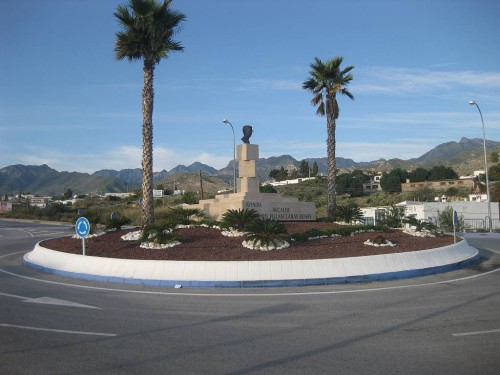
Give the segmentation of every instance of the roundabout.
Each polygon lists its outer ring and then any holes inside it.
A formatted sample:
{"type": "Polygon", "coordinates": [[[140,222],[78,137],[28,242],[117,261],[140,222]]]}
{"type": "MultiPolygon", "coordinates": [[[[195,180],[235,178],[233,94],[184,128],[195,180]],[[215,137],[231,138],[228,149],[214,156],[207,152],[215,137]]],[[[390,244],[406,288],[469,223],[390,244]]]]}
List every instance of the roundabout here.
{"type": "Polygon", "coordinates": [[[451,271],[476,264],[479,260],[479,251],[469,245],[465,239],[455,244],[425,250],[364,256],[318,259],[304,259],[225,261],[124,259],[93,256],[86,256],[53,250],[38,243],[33,250],[24,256],[23,263],[28,266],[44,272],[81,279],[126,284],[134,284],[165,287],[194,287],[203,288],[210,287],[233,288],[256,287],[292,287],[314,285],[323,285],[390,280],[422,276],[451,271]]]}

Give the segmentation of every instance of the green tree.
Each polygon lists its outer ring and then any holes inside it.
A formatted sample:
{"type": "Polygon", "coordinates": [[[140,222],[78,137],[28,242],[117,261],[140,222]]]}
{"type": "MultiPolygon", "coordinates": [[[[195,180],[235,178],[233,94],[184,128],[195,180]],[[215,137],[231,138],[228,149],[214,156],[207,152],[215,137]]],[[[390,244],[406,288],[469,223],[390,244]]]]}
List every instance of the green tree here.
{"type": "Polygon", "coordinates": [[[401,183],[406,181],[407,176],[407,172],[399,168],[394,169],[389,172],[383,172],[380,183],[381,188],[386,192],[401,192],[401,183]]]}
{"type": "Polygon", "coordinates": [[[489,181],[500,181],[500,165],[494,165],[489,168],[489,181]]]}
{"type": "Polygon", "coordinates": [[[303,88],[312,92],[314,96],[311,102],[312,106],[317,106],[317,115],[327,117],[327,159],[328,169],[327,178],[328,182],[327,195],[328,199],[327,212],[328,217],[333,218],[336,208],[336,144],[335,134],[336,128],[336,121],[339,116],[339,108],[337,100],[337,94],[342,94],[354,100],[352,93],[347,89],[347,85],[352,81],[353,76],[349,73],[355,66],[349,66],[341,70],[341,65],[343,61],[343,57],[335,57],[324,62],[315,56],[315,62],[310,65],[310,76],[307,80],[303,82],[303,88]]]}
{"type": "Polygon", "coordinates": [[[287,179],[288,177],[288,173],[282,165],[280,168],[281,169],[272,169],[269,173],[269,177],[273,178],[277,181],[282,181],[287,179]]]}
{"type": "Polygon", "coordinates": [[[442,165],[438,165],[440,166],[435,166],[430,169],[428,179],[430,181],[434,181],[450,179],[458,179],[458,175],[451,167],[447,167],[442,165]]]}
{"type": "Polygon", "coordinates": [[[67,188],[65,192],[64,192],[62,196],[63,200],[65,200],[69,199],[73,197],[73,193],[72,189],[68,188],[67,188]]]}
{"type": "Polygon", "coordinates": [[[490,154],[490,161],[493,163],[498,163],[499,161],[499,152],[497,151],[492,151],[490,154]]]}
{"type": "Polygon", "coordinates": [[[304,178],[310,177],[309,176],[310,168],[309,164],[306,160],[302,160],[300,164],[299,171],[299,177],[304,178]]]}
{"type": "Polygon", "coordinates": [[[142,184],[143,199],[142,212],[142,223],[143,227],[150,224],[154,221],[153,182],[153,114],[154,94],[153,83],[155,66],[163,59],[167,58],[172,51],[183,51],[182,45],[172,39],[181,21],[185,20],[185,15],[170,8],[171,0],[166,0],[159,4],[156,0],[130,0],[127,6],[118,5],[114,14],[122,28],[116,35],[115,53],[117,61],[126,58],[130,61],[143,60],[143,73],[142,108],[143,115],[142,134],[143,139],[142,160],[143,179],[142,184]]]}
{"type": "Polygon", "coordinates": [[[426,168],[419,167],[409,173],[408,176],[411,182],[420,182],[427,181],[429,176],[429,172],[426,168]]]}
{"type": "Polygon", "coordinates": [[[318,165],[316,161],[313,164],[312,172],[311,173],[311,177],[316,177],[318,174],[318,168],[319,170],[318,165]]]}

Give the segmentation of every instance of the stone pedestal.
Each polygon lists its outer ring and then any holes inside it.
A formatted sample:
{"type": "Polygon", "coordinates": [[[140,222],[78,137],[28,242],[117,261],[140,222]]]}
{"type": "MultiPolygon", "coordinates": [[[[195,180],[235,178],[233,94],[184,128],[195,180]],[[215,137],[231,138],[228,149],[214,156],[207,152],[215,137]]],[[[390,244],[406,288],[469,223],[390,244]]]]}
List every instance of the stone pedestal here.
{"type": "Polygon", "coordinates": [[[283,221],[312,221],[316,220],[316,208],[314,202],[299,202],[298,198],[288,197],[283,197],[279,194],[275,193],[259,193],[260,184],[256,172],[256,162],[259,158],[259,146],[254,144],[242,144],[237,146],[236,152],[239,169],[239,176],[237,182],[237,193],[232,193],[216,195],[215,199],[201,200],[198,205],[186,205],[186,207],[202,209],[205,213],[205,216],[215,220],[222,220],[222,216],[228,209],[253,209],[260,213],[263,218],[268,218],[283,221]]]}
{"type": "Polygon", "coordinates": [[[259,158],[259,146],[254,144],[241,144],[237,145],[236,156],[239,168],[239,176],[237,182],[237,187],[236,191],[239,193],[258,193],[260,185],[259,180],[256,174],[256,162],[259,158]]]}

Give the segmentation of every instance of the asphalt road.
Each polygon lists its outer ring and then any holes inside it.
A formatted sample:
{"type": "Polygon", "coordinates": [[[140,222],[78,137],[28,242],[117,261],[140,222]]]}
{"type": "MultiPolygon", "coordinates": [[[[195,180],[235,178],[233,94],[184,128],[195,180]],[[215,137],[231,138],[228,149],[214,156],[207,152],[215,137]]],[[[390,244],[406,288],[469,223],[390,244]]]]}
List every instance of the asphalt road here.
{"type": "Polygon", "coordinates": [[[469,243],[480,249],[484,260],[478,267],[429,277],[378,283],[341,285],[323,287],[250,289],[185,289],[159,288],[90,282],[40,273],[21,265],[22,256],[42,239],[72,233],[69,227],[0,220],[0,374],[347,374],[499,374],[500,368],[500,237],[479,236],[469,239],[469,243]]]}

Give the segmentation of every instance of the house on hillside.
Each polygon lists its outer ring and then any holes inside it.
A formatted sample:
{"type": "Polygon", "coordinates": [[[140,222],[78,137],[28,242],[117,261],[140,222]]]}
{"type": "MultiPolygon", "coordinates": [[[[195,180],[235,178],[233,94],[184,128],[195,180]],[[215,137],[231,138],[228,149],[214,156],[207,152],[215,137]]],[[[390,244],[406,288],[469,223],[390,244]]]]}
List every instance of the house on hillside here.
{"type": "Polygon", "coordinates": [[[50,202],[51,202],[50,198],[46,197],[37,197],[29,195],[27,198],[29,205],[32,206],[42,208],[46,208],[50,206],[50,202]]]}
{"type": "Polygon", "coordinates": [[[370,181],[363,183],[363,192],[365,193],[369,193],[382,190],[380,183],[380,182],[382,175],[382,173],[371,176],[370,177],[370,181]]]}

